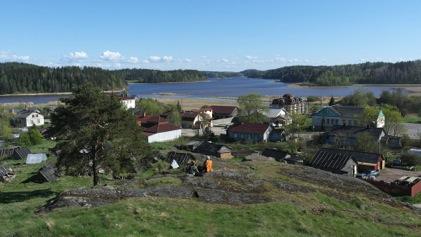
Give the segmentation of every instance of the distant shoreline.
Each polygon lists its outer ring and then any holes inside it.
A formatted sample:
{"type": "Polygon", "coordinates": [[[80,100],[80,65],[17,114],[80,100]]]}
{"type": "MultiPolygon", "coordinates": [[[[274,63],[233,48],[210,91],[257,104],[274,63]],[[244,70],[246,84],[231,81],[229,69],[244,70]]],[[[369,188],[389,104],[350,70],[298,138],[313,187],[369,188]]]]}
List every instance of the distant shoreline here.
{"type": "MultiPolygon", "coordinates": [[[[49,92],[45,93],[22,93],[4,94],[0,94],[0,97],[11,97],[28,96],[51,96],[66,95],[70,95],[73,93],[71,92],[49,92]]],[[[102,91],[105,93],[119,93],[124,91],[124,89],[120,89],[122,90],[116,90],[112,91],[106,90],[108,91],[102,91]]]]}
{"type": "Polygon", "coordinates": [[[322,86],[314,83],[302,82],[298,82],[296,83],[284,83],[292,86],[301,87],[336,87],[359,86],[368,86],[387,87],[397,87],[404,88],[421,87],[421,84],[358,84],[360,83],[347,85],[329,86],[322,86]]]}

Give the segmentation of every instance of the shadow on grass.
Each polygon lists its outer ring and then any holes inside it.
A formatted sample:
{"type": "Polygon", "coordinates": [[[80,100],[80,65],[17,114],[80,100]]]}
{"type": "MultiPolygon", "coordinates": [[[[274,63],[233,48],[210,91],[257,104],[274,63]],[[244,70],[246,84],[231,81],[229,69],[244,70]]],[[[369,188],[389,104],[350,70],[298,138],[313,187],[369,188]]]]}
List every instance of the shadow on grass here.
{"type": "Polygon", "coordinates": [[[49,189],[44,189],[42,190],[27,191],[15,192],[0,192],[0,203],[9,203],[20,202],[28,200],[34,198],[45,198],[57,193],[52,191],[49,189]]]}

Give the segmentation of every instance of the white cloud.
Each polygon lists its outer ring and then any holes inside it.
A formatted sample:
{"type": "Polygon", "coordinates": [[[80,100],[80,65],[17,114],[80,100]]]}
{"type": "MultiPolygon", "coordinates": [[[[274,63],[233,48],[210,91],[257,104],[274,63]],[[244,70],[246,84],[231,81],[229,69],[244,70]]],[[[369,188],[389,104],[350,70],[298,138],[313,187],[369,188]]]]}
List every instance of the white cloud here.
{"type": "Polygon", "coordinates": [[[173,58],[172,56],[163,56],[162,59],[162,61],[166,62],[170,62],[174,59],[173,58]]]}
{"type": "Polygon", "coordinates": [[[147,59],[149,62],[156,63],[164,62],[168,63],[174,60],[173,56],[151,56],[147,59]]]}
{"type": "Polygon", "coordinates": [[[148,64],[151,62],[147,59],[146,59],[142,61],[143,63],[148,64]]]}
{"type": "Polygon", "coordinates": [[[224,58],[223,59],[222,57],[221,62],[228,63],[230,61],[228,59],[224,58]]]}
{"type": "Polygon", "coordinates": [[[150,56],[148,59],[148,61],[153,62],[160,62],[161,61],[161,57],[159,56],[150,56]]]}
{"type": "Polygon", "coordinates": [[[183,61],[187,63],[189,63],[193,61],[189,58],[185,58],[183,61]]]}
{"type": "Polygon", "coordinates": [[[122,59],[122,55],[118,52],[116,52],[107,50],[103,52],[100,57],[101,59],[109,61],[118,61],[122,59]]]}
{"type": "Polygon", "coordinates": [[[257,59],[257,57],[248,55],[246,55],[245,58],[249,60],[253,60],[257,59]]]}
{"type": "Polygon", "coordinates": [[[129,58],[128,61],[130,63],[135,64],[139,62],[139,59],[137,57],[133,57],[133,56],[129,58]]]}
{"type": "Polygon", "coordinates": [[[79,60],[86,59],[88,58],[88,54],[86,52],[82,51],[74,51],[76,52],[72,52],[69,54],[69,58],[73,60],[79,60]]]}
{"type": "Polygon", "coordinates": [[[17,55],[13,53],[4,51],[0,51],[0,61],[13,61],[26,62],[30,60],[30,56],[23,56],[17,55]]]}

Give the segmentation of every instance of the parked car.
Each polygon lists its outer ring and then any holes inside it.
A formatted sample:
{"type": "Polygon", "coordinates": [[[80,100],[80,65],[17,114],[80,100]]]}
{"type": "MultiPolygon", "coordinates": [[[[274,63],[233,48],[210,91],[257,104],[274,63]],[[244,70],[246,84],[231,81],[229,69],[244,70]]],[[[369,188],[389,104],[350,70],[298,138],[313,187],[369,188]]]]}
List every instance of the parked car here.
{"type": "Polygon", "coordinates": [[[359,177],[363,179],[367,178],[371,178],[379,176],[380,173],[379,170],[372,170],[363,172],[357,174],[357,177],[359,177]]]}

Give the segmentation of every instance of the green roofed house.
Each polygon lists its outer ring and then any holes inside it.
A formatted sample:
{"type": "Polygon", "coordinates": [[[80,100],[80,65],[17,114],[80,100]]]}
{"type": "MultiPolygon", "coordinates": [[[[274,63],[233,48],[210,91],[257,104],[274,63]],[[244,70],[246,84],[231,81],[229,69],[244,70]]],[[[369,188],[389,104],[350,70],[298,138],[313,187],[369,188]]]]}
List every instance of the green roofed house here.
{"type": "MultiPolygon", "coordinates": [[[[335,105],[333,106],[327,106],[312,114],[312,124],[314,129],[319,130],[329,130],[334,127],[342,126],[365,127],[370,124],[365,124],[362,120],[362,116],[365,108],[353,106],[347,106],[335,105]]],[[[385,124],[385,117],[382,111],[380,111],[374,123],[376,128],[383,128],[385,124]]]]}

